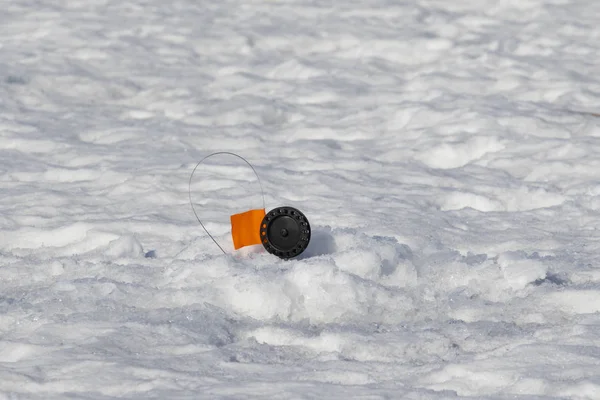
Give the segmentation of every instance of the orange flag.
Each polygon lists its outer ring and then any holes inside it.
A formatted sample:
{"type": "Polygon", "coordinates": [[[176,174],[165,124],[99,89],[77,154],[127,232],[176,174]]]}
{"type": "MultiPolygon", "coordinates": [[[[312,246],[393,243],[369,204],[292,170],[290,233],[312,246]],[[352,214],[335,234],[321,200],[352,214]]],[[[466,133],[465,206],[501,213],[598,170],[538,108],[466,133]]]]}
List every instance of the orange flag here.
{"type": "Polygon", "coordinates": [[[261,244],[260,229],[260,225],[263,219],[266,214],[265,209],[254,209],[242,213],[231,215],[230,219],[231,221],[231,231],[235,250],[243,247],[252,245],[261,244]]]}

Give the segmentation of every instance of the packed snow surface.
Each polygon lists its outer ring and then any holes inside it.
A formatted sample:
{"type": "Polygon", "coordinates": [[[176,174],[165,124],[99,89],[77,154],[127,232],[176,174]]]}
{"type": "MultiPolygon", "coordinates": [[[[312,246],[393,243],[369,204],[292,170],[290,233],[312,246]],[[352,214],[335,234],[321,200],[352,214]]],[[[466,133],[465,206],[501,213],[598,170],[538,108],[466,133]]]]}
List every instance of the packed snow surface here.
{"type": "Polygon", "coordinates": [[[247,399],[451,399],[455,398],[524,399],[600,399],[600,2],[579,0],[378,0],[318,1],[4,0],[0,20],[0,399],[247,399]],[[285,262],[257,247],[232,251],[228,215],[246,210],[261,192],[250,168],[230,157],[215,158],[191,181],[192,198],[207,228],[228,251],[224,255],[201,228],[188,201],[188,179],[198,160],[216,151],[235,151],[253,164],[264,188],[266,207],[295,206],[306,214],[314,233],[309,247],[300,257],[285,262]]]}

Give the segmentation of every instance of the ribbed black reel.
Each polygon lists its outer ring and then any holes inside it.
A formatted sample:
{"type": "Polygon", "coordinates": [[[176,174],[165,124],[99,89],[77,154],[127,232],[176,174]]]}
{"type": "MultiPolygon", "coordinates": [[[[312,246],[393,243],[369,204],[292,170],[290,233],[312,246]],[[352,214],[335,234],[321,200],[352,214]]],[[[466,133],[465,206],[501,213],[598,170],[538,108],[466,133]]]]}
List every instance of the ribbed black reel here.
{"type": "Polygon", "coordinates": [[[302,212],[292,207],[278,207],[268,212],[263,219],[260,229],[261,240],[263,245],[268,252],[277,256],[283,259],[287,259],[295,257],[301,254],[307,247],[310,241],[311,233],[310,225],[306,217],[302,212]]]}

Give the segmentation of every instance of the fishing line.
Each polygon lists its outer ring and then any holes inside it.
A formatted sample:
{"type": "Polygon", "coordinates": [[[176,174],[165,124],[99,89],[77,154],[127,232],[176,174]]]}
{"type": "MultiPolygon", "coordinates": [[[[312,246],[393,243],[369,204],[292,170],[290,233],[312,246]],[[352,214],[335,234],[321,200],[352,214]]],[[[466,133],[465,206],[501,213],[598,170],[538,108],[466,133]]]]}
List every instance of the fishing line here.
{"type": "Polygon", "coordinates": [[[200,218],[197,213],[192,200],[191,187],[194,174],[199,166],[206,160],[211,157],[218,155],[228,155],[236,157],[240,159],[246,163],[252,170],[256,177],[260,187],[261,191],[262,198],[263,208],[265,208],[265,200],[263,187],[260,178],[255,169],[250,162],[243,157],[237,154],[230,152],[222,151],[224,152],[217,152],[210,154],[206,156],[198,162],[191,173],[189,180],[188,187],[188,192],[190,204],[194,214],[196,218],[204,230],[210,238],[224,254],[228,254],[221,246],[217,241],[211,234],[205,226],[200,218]]]}

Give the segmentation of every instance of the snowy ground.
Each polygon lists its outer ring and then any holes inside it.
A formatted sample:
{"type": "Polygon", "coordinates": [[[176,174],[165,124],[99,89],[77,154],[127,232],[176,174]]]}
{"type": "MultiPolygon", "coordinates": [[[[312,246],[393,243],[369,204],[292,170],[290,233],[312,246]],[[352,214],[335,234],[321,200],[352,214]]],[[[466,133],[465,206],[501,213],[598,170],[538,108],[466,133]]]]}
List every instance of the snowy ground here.
{"type": "MultiPolygon", "coordinates": [[[[0,399],[136,399],[257,398],[302,399],[600,398],[600,118],[590,113],[600,113],[600,2],[588,0],[388,0],[316,1],[5,0],[0,17],[0,399]],[[223,255],[200,228],[188,202],[188,178],[196,162],[211,151],[237,151],[255,165],[265,188],[267,207],[294,205],[307,215],[315,232],[309,249],[301,258],[285,262],[260,251],[223,255]]],[[[228,240],[228,214],[238,212],[242,183],[252,175],[225,159],[219,177],[194,181],[193,192],[211,230],[226,244],[228,240]]]]}

